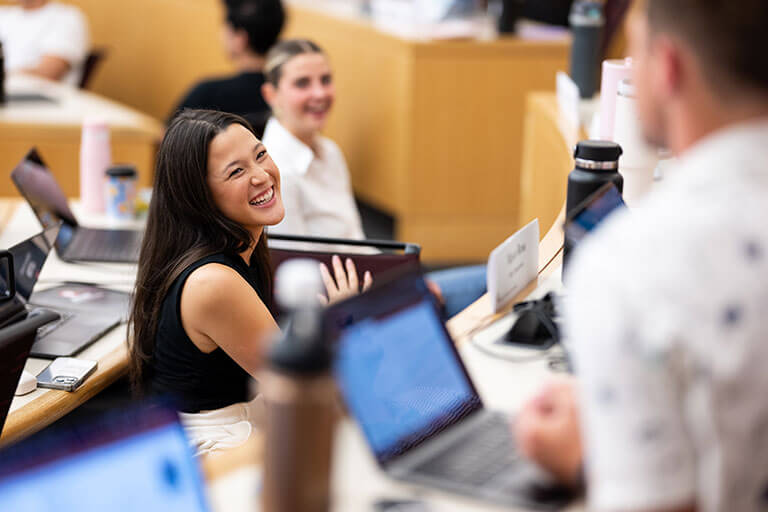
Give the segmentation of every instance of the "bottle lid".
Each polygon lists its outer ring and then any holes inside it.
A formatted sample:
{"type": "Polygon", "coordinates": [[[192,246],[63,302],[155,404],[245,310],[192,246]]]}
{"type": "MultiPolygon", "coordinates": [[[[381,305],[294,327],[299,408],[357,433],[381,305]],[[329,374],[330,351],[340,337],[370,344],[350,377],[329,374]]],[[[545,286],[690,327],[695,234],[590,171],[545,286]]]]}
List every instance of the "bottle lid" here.
{"type": "Polygon", "coordinates": [[[270,366],[278,371],[294,375],[309,376],[327,373],[332,364],[333,356],[330,344],[324,337],[322,309],[318,305],[313,308],[301,308],[292,312],[289,322],[283,326],[283,330],[274,343],[269,351],[269,357],[270,366]]]}
{"type": "Polygon", "coordinates": [[[594,140],[585,140],[578,143],[575,149],[574,158],[580,160],[598,162],[617,162],[623,152],[620,145],[612,141],[594,140]]]}
{"type": "Polygon", "coordinates": [[[319,303],[317,295],[323,292],[324,288],[318,263],[312,259],[297,258],[285,262],[278,267],[275,277],[275,296],[281,308],[290,309],[305,306],[315,306],[319,303]]]}
{"type": "Polygon", "coordinates": [[[115,165],[110,167],[105,171],[108,176],[113,177],[137,177],[137,172],[134,166],[129,164],[124,164],[122,165],[115,165]]]}
{"type": "Polygon", "coordinates": [[[593,1],[577,1],[572,6],[569,17],[569,24],[572,26],[587,26],[600,27],[605,24],[605,19],[603,15],[603,6],[601,2],[593,1]]]}

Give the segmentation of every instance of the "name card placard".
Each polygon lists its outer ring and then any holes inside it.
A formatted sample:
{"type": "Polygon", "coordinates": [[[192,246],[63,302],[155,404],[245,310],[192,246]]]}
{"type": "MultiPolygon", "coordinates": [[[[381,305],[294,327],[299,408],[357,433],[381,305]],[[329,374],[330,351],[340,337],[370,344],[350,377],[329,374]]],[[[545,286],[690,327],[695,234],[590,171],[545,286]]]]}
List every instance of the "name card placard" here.
{"type": "Polygon", "coordinates": [[[491,252],[487,267],[487,291],[490,299],[493,312],[497,312],[511,300],[533,280],[538,276],[538,258],[539,228],[538,219],[535,219],[505,241],[491,252]]]}

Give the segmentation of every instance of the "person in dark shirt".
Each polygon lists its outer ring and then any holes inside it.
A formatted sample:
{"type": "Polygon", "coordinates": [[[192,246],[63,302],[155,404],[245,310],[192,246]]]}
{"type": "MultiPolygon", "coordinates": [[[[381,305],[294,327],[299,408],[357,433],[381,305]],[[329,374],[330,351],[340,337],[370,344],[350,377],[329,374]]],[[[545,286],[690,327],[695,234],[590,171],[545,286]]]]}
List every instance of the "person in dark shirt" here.
{"type": "Polygon", "coordinates": [[[262,131],[270,110],[261,95],[261,88],[264,83],[263,67],[265,54],[276,41],[284,25],[285,15],[281,0],[224,0],[226,11],[222,40],[226,52],[237,68],[238,73],[233,76],[208,79],[197,84],[191,88],[173,111],[171,117],[184,108],[218,110],[243,116],[252,124],[259,135],[262,131]]]}

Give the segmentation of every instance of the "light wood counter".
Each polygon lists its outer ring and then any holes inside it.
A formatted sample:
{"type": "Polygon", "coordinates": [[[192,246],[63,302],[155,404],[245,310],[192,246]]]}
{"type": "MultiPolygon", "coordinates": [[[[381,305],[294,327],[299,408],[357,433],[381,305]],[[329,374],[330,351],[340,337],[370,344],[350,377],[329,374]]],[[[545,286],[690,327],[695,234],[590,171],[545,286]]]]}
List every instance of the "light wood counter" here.
{"type": "MultiPolygon", "coordinates": [[[[105,120],[110,126],[111,143],[113,162],[134,164],[139,170],[139,186],[151,186],[156,148],[163,133],[163,126],[151,117],[112,101],[67,85],[19,75],[7,78],[6,89],[9,94],[35,92],[50,98],[55,102],[21,102],[11,101],[0,107],[0,170],[6,177],[32,146],[36,146],[68,197],[79,197],[79,157],[81,133],[83,120],[90,116],[105,120]]],[[[13,196],[19,193],[8,178],[0,180],[0,196],[13,196]]]]}
{"type": "Polygon", "coordinates": [[[569,123],[560,113],[555,93],[535,92],[527,95],[523,144],[523,155],[521,175],[521,190],[520,221],[524,224],[538,217],[542,234],[546,233],[555,220],[565,202],[567,191],[567,178],[574,165],[573,154],[576,143],[581,139],[587,139],[585,131],[569,123]]]}
{"type": "Polygon", "coordinates": [[[424,261],[485,261],[492,249],[519,228],[520,175],[525,97],[532,90],[554,90],[556,70],[566,70],[570,39],[541,42],[504,38],[488,42],[469,40],[435,41],[411,40],[380,31],[367,20],[334,16],[309,7],[293,7],[288,35],[302,34],[319,42],[329,53],[334,67],[338,99],[326,133],[341,146],[347,158],[355,191],[364,200],[396,216],[396,238],[421,243],[424,261]]]}

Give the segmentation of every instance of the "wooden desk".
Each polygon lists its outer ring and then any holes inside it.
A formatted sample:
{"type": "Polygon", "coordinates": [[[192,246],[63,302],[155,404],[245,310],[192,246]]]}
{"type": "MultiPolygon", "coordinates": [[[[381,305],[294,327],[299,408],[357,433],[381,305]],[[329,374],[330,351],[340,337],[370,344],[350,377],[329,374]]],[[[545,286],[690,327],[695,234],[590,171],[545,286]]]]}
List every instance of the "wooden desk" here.
{"type": "MultiPolygon", "coordinates": [[[[71,393],[63,391],[39,388],[30,394],[14,398],[0,438],[0,445],[18,440],[42,429],[68,413],[104,389],[126,373],[129,360],[126,341],[126,325],[122,324],[78,354],[78,358],[98,360],[98,368],[77,391],[71,393]]],[[[135,277],[136,267],[132,265],[81,265],[62,262],[52,251],[37,281],[40,286],[53,285],[54,281],[63,279],[106,283],[115,288],[130,291],[135,277]]],[[[19,200],[3,199],[0,203],[0,247],[8,247],[30,236],[41,229],[28,207],[19,200]]],[[[50,360],[35,358],[29,358],[24,367],[35,376],[49,364],[50,360]]]]}
{"type": "MultiPolygon", "coordinates": [[[[151,186],[156,148],[164,131],[163,126],[155,119],[112,101],[67,85],[18,75],[8,78],[6,85],[8,94],[34,92],[51,98],[55,102],[9,102],[0,108],[0,171],[6,177],[32,146],[36,146],[68,197],[79,197],[79,155],[82,121],[91,115],[106,120],[110,127],[113,162],[134,164],[139,169],[139,186],[151,186]]],[[[0,180],[0,196],[14,196],[19,194],[9,179],[0,180]]]]}

